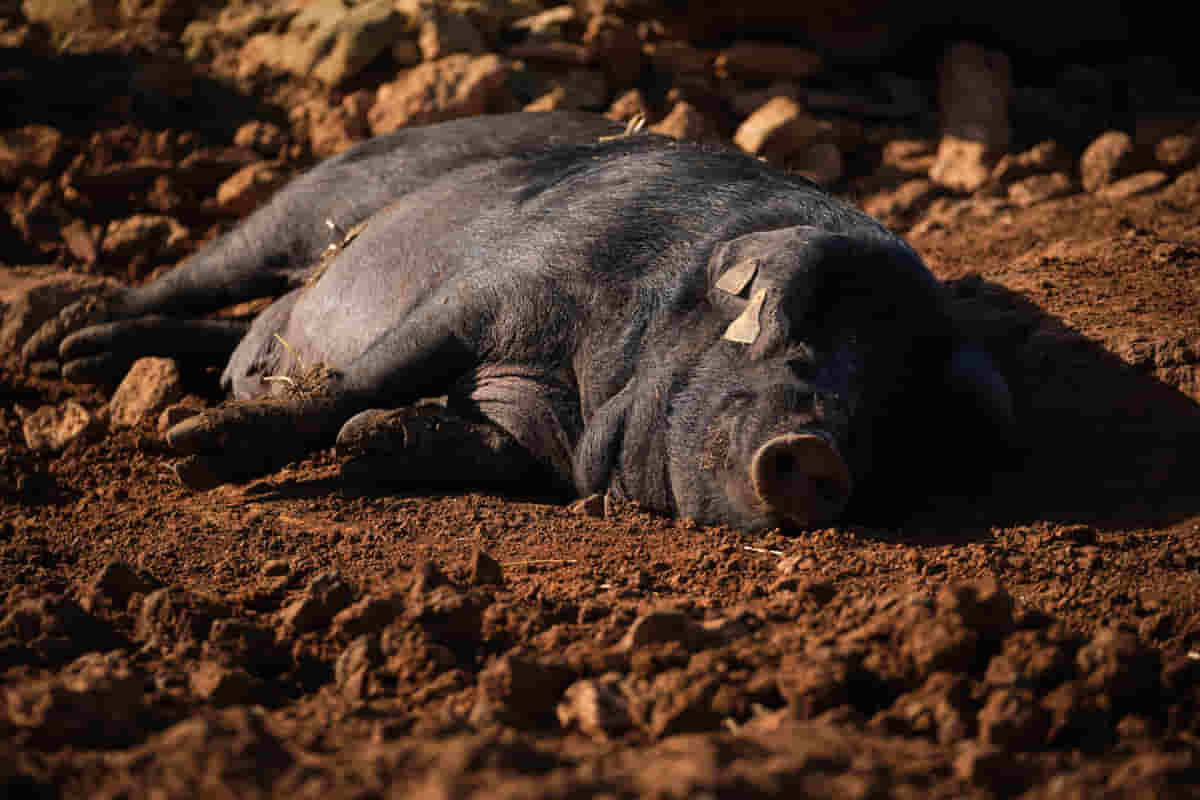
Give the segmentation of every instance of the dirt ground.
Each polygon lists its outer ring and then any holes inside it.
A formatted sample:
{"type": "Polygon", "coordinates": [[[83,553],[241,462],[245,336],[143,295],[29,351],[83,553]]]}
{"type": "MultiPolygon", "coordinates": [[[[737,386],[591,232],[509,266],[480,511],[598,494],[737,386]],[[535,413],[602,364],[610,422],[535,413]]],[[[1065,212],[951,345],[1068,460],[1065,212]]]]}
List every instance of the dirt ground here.
{"type": "MultiPolygon", "coordinates": [[[[832,114],[843,165],[830,185],[902,231],[957,298],[965,319],[1010,377],[1022,432],[1015,458],[971,490],[927,484],[903,516],[872,509],[834,529],[754,535],[654,516],[629,506],[591,515],[540,495],[361,490],[340,480],[334,455],[323,452],[258,481],[194,494],[177,484],[155,412],[118,425],[111,386],[78,385],[19,357],[20,341],[8,342],[0,374],[0,795],[7,797],[921,797],[1200,797],[1200,169],[1186,157],[1126,168],[1151,188],[1081,188],[1081,154],[1110,124],[1062,138],[1068,189],[1030,204],[996,179],[971,192],[937,189],[897,151],[932,158],[938,116],[933,106],[911,118],[832,114]],[[85,421],[65,445],[30,440],[31,416],[79,408],[85,421]]],[[[234,173],[263,162],[285,177],[320,157],[329,125],[353,142],[370,131],[344,117],[397,71],[377,59],[340,89],[277,72],[238,72],[249,55],[236,35],[179,57],[182,24],[52,33],[7,10],[0,26],[0,95],[22,118],[7,117],[0,157],[0,314],[7,325],[46,276],[142,281],[233,224],[252,206],[217,197],[234,173]],[[168,230],[123,242],[113,222],[152,216],[168,230]]],[[[639,72],[609,77],[601,111],[631,86],[644,87],[652,123],[690,95],[706,135],[729,139],[745,115],[678,61],[663,61],[668,33],[638,26],[646,60],[639,72]]],[[[1200,136],[1196,108],[1117,106],[1137,149],[1150,129],[1200,136]]],[[[184,371],[182,404],[218,403],[212,368],[184,371]]],[[[1054,135],[1014,114],[1013,154],[1054,135]]],[[[498,111],[527,102],[511,79],[498,111]]],[[[936,69],[913,78],[933,103],[936,69]]],[[[566,46],[584,35],[568,26],[548,34],[566,46]]]]}

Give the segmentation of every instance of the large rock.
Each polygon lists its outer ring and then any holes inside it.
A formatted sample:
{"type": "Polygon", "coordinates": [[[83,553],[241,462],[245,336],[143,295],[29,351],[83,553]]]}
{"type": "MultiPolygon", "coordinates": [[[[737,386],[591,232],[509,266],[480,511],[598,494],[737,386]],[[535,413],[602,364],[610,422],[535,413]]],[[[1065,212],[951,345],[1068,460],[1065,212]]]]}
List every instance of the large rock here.
{"type": "Polygon", "coordinates": [[[753,155],[771,158],[785,158],[804,151],[829,133],[829,126],[813,117],[798,103],[789,97],[779,96],[770,100],[755,111],[741,124],[734,136],[734,142],[743,150],[753,155]]]}
{"type": "Polygon", "coordinates": [[[181,374],[178,365],[171,359],[155,357],[144,357],[135,362],[115,392],[110,402],[110,415],[112,426],[125,427],[136,425],[149,416],[154,415],[181,398],[184,393],[181,374]]]}
{"type": "Polygon", "coordinates": [[[85,408],[76,401],[70,399],[57,406],[47,405],[22,416],[22,432],[27,446],[33,450],[53,452],[63,449],[75,439],[93,429],[94,419],[85,408]]]}
{"type": "Polygon", "coordinates": [[[389,0],[369,0],[347,11],[340,0],[324,0],[304,5],[284,33],[258,33],[249,39],[240,52],[239,76],[250,77],[264,67],[303,76],[312,75],[328,85],[337,85],[356,74],[379,54],[390,48],[394,41],[410,32],[414,22],[407,16],[396,11],[389,0]]]}
{"type": "Polygon", "coordinates": [[[118,0],[24,0],[21,9],[28,21],[44,24],[54,32],[60,34],[99,27],[116,27],[120,24],[119,5],[118,0]]]}
{"type": "Polygon", "coordinates": [[[217,191],[217,205],[223,212],[237,216],[247,215],[264,202],[288,180],[289,175],[279,164],[263,161],[247,165],[221,184],[217,191]]]}
{"type": "Polygon", "coordinates": [[[1089,192],[1095,192],[1132,172],[1135,164],[1133,139],[1129,134],[1121,131],[1109,131],[1102,134],[1087,147],[1080,158],[1080,172],[1084,189],[1089,192]]]}
{"type": "Polygon", "coordinates": [[[56,128],[38,124],[31,124],[20,128],[0,131],[0,182],[16,182],[24,176],[40,176],[45,174],[55,162],[62,151],[63,136],[56,128]]]}
{"type": "Polygon", "coordinates": [[[485,113],[502,93],[511,67],[509,62],[494,54],[477,55],[455,54],[439,60],[422,64],[404,73],[398,80],[382,85],[377,92],[375,104],[368,113],[368,121],[373,135],[381,135],[405,126],[426,124],[485,113]]]}

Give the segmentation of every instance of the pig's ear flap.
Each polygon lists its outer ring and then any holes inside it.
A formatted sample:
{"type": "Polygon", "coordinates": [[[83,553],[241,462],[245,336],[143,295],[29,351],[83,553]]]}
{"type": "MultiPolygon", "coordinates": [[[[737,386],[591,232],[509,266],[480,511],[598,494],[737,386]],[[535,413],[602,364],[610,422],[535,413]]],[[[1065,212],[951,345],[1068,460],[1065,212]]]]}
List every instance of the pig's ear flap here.
{"type": "Polygon", "coordinates": [[[1011,393],[1008,382],[996,367],[990,355],[978,345],[964,344],[954,350],[946,366],[945,380],[952,394],[960,403],[964,403],[975,412],[975,416],[989,423],[993,434],[1003,439],[1011,439],[1016,431],[1016,421],[1011,393]]]}

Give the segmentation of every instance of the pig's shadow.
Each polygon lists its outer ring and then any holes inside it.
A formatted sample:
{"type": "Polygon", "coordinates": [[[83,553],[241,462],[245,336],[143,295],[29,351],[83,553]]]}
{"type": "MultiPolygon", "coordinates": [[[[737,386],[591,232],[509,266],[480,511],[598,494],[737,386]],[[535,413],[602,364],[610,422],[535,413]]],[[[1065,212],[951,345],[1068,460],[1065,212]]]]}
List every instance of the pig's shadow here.
{"type": "Polygon", "coordinates": [[[990,526],[1023,524],[1038,521],[1088,524],[1100,530],[1165,525],[1200,514],[1200,406],[1186,394],[1154,377],[1151,365],[1137,369],[1014,291],[974,275],[949,284],[964,323],[985,345],[1010,382],[1020,432],[1010,455],[976,451],[977,438],[971,427],[952,420],[942,433],[956,444],[948,463],[933,466],[930,475],[981,474],[987,477],[974,483],[935,477],[915,499],[903,528],[939,535],[983,534],[990,526]]]}

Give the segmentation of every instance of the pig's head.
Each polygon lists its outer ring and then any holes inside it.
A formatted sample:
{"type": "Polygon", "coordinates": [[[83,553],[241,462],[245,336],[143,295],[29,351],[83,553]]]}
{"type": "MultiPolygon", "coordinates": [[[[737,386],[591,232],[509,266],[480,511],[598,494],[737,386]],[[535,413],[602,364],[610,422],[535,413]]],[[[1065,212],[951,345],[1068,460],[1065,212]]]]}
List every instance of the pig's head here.
{"type": "Polygon", "coordinates": [[[858,482],[873,469],[878,449],[905,438],[887,436],[887,428],[914,424],[914,412],[930,393],[954,393],[975,399],[984,415],[1012,418],[1006,384],[984,356],[964,355],[938,284],[907,245],[885,234],[845,235],[799,227],[749,234],[717,246],[709,263],[709,302],[718,312],[719,337],[690,364],[687,381],[671,405],[668,437],[670,484],[678,514],[752,530],[779,525],[809,527],[832,522],[844,511],[858,482]],[[964,384],[965,393],[949,385],[964,384]]]}

